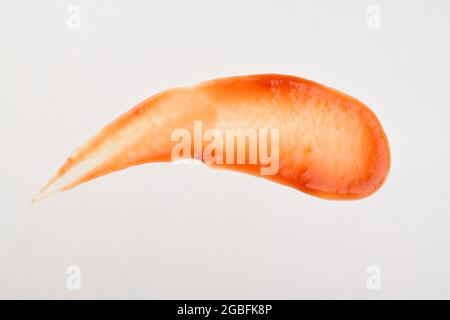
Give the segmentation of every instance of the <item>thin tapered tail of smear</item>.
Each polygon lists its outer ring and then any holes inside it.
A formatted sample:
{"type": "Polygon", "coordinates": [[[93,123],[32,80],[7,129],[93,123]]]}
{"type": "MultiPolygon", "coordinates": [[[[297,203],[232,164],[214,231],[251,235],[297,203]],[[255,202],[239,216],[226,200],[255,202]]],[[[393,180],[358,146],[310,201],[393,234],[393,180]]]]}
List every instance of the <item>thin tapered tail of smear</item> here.
{"type": "Polygon", "coordinates": [[[83,156],[83,152],[77,152],[69,158],[53,177],[44,185],[36,196],[32,200],[33,203],[63,191],[70,189],[80,183],[81,183],[82,179],[87,179],[88,175],[93,175],[105,165],[106,161],[112,157],[119,154],[122,148],[111,141],[104,141],[98,151],[93,151],[83,156]]]}
{"type": "Polygon", "coordinates": [[[145,133],[145,118],[140,121],[129,121],[134,113],[130,112],[111,123],[96,135],[87,143],[79,148],[72,156],[68,158],[64,164],[58,171],[33,199],[33,203],[45,198],[56,193],[70,189],[79,184],[99,176],[102,171],[113,171],[114,166],[118,167],[120,164],[116,159],[120,158],[124,161],[128,150],[139,141],[145,133]]]}
{"type": "Polygon", "coordinates": [[[193,100],[190,93],[187,97],[185,88],[178,88],[162,92],[142,102],[109,124],[72,154],[58,171],[33,199],[33,203],[62,191],[68,190],[80,184],[105,174],[125,168],[131,165],[155,161],[170,161],[171,132],[178,127],[184,127],[193,120],[195,116],[201,112],[194,110],[203,104],[196,103],[195,107],[189,107],[193,100]]]}
{"type": "Polygon", "coordinates": [[[114,149],[108,150],[108,142],[105,142],[101,148],[104,152],[93,152],[82,158],[82,152],[77,152],[72,156],[66,160],[64,164],[52,178],[44,185],[36,196],[32,198],[32,203],[35,203],[50,196],[69,189],[81,183],[82,179],[95,172],[101,167],[110,156],[113,156],[114,149]]]}
{"type": "Polygon", "coordinates": [[[114,165],[119,165],[115,159],[124,158],[124,154],[141,139],[143,135],[147,133],[145,122],[146,120],[141,110],[151,105],[153,101],[150,99],[137,106],[108,125],[77,150],[66,161],[54,176],[47,182],[36,196],[32,200],[33,203],[57,193],[63,191],[70,189],[79,184],[99,176],[101,171],[111,170],[114,165]],[[141,119],[135,119],[140,117],[141,119]]]}
{"type": "Polygon", "coordinates": [[[57,178],[56,176],[53,178],[42,187],[38,193],[33,197],[31,202],[32,204],[37,203],[37,202],[61,191],[61,183],[54,183],[57,178]]]}

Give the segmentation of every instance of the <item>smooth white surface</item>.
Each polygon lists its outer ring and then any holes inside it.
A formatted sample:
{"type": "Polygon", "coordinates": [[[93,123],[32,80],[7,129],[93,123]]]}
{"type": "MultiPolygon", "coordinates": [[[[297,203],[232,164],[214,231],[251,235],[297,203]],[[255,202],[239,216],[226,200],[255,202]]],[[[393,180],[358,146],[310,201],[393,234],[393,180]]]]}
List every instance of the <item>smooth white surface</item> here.
{"type": "Polygon", "coordinates": [[[448,39],[450,3],[446,1],[229,1],[0,1],[0,141],[1,145],[0,214],[0,298],[446,298],[450,298],[450,213],[449,186],[450,48],[448,39]],[[145,165],[109,175],[32,206],[29,200],[75,148],[108,122],[148,96],[171,87],[192,84],[217,77],[268,72],[291,74],[315,80],[355,96],[369,105],[381,120],[390,141],[392,156],[391,174],[381,190],[365,200],[350,202],[325,201],[267,181],[242,174],[208,169],[200,165],[172,164],[145,165]],[[68,265],[81,267],[81,290],[69,290],[66,286],[68,265]],[[75,4],[81,9],[81,29],[69,30],[66,25],[68,6],[75,4]],[[381,30],[368,29],[366,8],[376,4],[381,10],[381,30]],[[381,290],[369,290],[366,285],[370,264],[381,268],[381,290]]]}

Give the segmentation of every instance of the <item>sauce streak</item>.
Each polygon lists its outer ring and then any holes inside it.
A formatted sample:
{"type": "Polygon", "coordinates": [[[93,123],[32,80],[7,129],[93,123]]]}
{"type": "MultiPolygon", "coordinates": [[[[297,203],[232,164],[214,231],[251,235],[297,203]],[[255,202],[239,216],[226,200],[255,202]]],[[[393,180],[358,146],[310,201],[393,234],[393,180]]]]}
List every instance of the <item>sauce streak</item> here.
{"type": "MultiPolygon", "coordinates": [[[[202,140],[200,154],[192,148],[190,156],[205,162],[212,167],[235,170],[265,178],[297,189],[320,198],[344,200],[364,198],[377,190],[387,177],[390,165],[390,153],[388,141],[381,125],[374,113],[361,102],[345,94],[311,81],[292,76],[268,74],[235,77],[213,80],[188,88],[178,88],[165,91],[147,99],[109,124],[69,157],[53,178],[45,185],[34,200],[38,200],[56,192],[67,190],[97,177],[135,165],[152,162],[167,162],[172,160],[171,153],[176,143],[172,138],[173,131],[182,127],[193,137],[199,133],[195,131],[195,123],[201,122],[203,131],[213,129],[223,133],[228,129],[278,130],[279,138],[277,147],[279,166],[276,174],[262,175],[260,170],[264,165],[259,156],[255,163],[216,163],[204,153],[208,143],[202,140]]],[[[237,144],[230,147],[224,139],[225,154],[234,148],[235,155],[239,152],[237,144]]],[[[247,140],[244,147],[248,159],[251,150],[247,140]]]]}

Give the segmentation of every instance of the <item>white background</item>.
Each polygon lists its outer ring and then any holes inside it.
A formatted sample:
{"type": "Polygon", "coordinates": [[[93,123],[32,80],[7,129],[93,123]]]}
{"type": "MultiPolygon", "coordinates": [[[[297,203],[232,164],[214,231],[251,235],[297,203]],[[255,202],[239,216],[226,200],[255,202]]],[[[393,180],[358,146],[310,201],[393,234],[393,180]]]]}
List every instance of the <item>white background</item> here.
{"type": "Polygon", "coordinates": [[[0,141],[1,145],[0,214],[0,298],[319,298],[450,298],[450,235],[449,164],[450,68],[449,55],[450,5],[448,1],[333,1],[236,1],[26,1],[0,0],[0,141]],[[369,105],[381,120],[391,144],[392,166],[387,182],[376,194],[364,200],[347,202],[325,201],[263,179],[232,172],[211,170],[199,165],[149,164],[114,173],[31,206],[31,198],[75,148],[107,123],[146,97],[173,86],[184,86],[219,77],[267,72],[289,74],[308,78],[349,93],[369,105]],[[81,290],[69,290],[66,285],[68,265],[81,267],[81,290]],[[381,289],[372,291],[367,287],[368,267],[375,264],[381,271],[381,289]],[[81,11],[81,29],[68,29],[69,5],[78,5],[81,11]],[[372,4],[381,10],[380,30],[369,28],[367,9],[372,4]]]}

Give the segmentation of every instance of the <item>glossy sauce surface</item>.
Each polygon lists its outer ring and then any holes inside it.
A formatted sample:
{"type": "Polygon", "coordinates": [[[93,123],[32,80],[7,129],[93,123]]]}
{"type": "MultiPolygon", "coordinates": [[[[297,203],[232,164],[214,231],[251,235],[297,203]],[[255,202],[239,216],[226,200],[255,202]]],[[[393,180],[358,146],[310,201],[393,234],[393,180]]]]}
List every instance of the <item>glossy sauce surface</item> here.
{"type": "MultiPolygon", "coordinates": [[[[194,136],[194,121],[201,121],[203,130],[214,128],[224,133],[227,129],[277,129],[279,133],[279,169],[275,175],[260,175],[261,165],[259,158],[256,164],[209,164],[214,167],[239,171],[268,179],[297,189],[320,198],[345,200],[363,198],[371,194],[380,187],[386,178],[390,167],[390,154],[388,142],[382,127],[374,113],[361,102],[347,95],[314,82],[293,76],[268,74],[262,75],[244,76],[213,80],[188,88],[177,88],[160,93],[144,101],[108,125],[73,154],[43,189],[38,198],[44,197],[51,193],[66,190],[96,177],[134,165],[150,162],[171,161],[171,151],[176,143],[170,138],[176,128],[185,128],[194,136]]],[[[207,162],[212,159],[199,158],[192,150],[191,156],[207,162]]],[[[246,153],[250,152],[249,143],[245,143],[246,153]]],[[[207,142],[203,141],[203,152],[207,146],[207,142]]]]}

